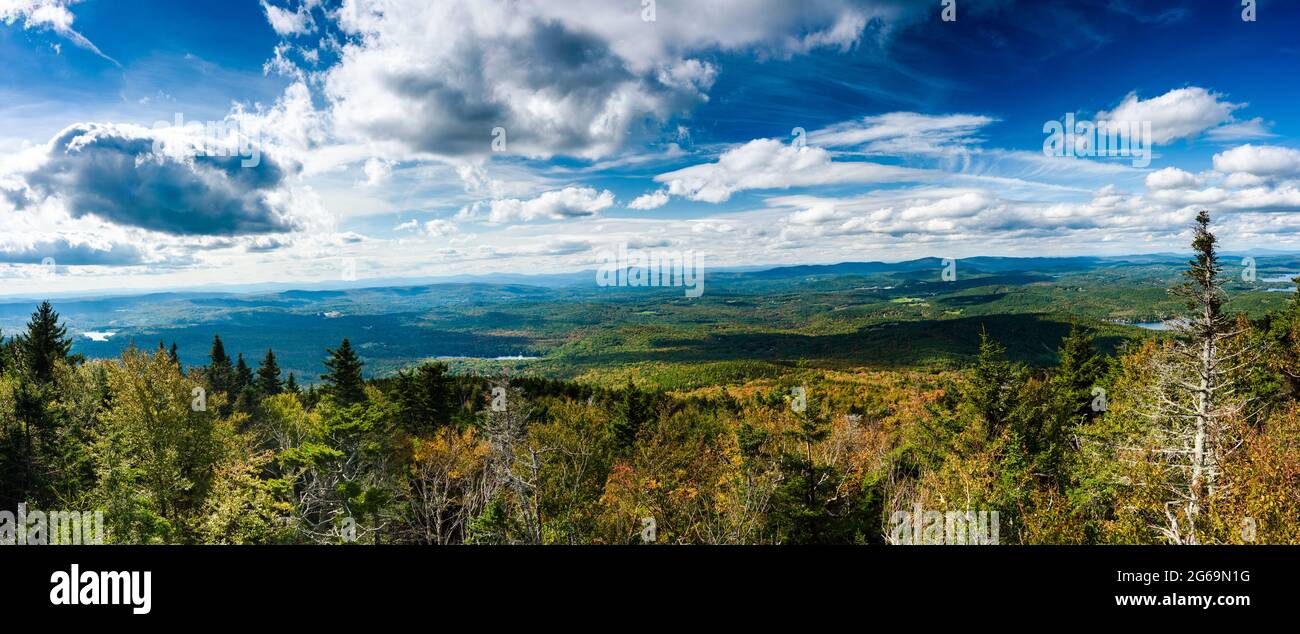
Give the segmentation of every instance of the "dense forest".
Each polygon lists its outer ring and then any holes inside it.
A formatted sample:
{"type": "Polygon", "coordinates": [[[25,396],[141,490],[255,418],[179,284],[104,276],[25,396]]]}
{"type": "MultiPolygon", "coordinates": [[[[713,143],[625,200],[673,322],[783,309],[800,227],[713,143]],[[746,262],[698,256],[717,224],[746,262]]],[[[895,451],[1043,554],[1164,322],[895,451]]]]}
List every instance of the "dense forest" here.
{"type": "Polygon", "coordinates": [[[911,511],[996,512],[998,543],[1300,543],[1300,293],[1285,307],[1255,320],[1232,311],[1207,214],[1200,214],[1183,285],[1169,290],[1187,309],[1167,337],[1136,339],[1108,355],[1095,346],[1095,333],[1080,324],[1060,342],[1054,367],[1029,367],[1009,359],[995,329],[983,329],[978,361],[961,370],[792,367],[782,375],[670,391],[628,379],[625,384],[453,373],[434,363],[367,380],[363,360],[347,339],[325,353],[327,373],[311,386],[279,369],[273,349],[254,362],[228,355],[219,335],[200,366],[161,343],[155,351],[128,347],[117,360],[87,360],[71,354],[71,340],[53,306],[41,303],[22,333],[0,333],[0,506],[103,511],[107,541],[115,543],[718,544],[899,543],[896,518],[911,511]]]}

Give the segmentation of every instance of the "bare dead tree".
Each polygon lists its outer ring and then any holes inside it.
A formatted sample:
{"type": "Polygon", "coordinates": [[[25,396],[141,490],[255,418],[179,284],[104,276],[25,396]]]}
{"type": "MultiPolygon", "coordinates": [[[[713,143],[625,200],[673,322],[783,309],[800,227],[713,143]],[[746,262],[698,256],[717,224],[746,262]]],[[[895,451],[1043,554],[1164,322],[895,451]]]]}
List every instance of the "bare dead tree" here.
{"type": "Polygon", "coordinates": [[[520,391],[504,382],[495,387],[505,391],[503,407],[494,394],[494,404],[487,413],[485,432],[491,448],[490,469],[494,483],[510,492],[516,514],[524,530],[526,543],[542,544],[542,522],[540,512],[540,478],[542,466],[542,456],[551,449],[529,441],[528,426],[533,409],[520,391]]]}
{"type": "Polygon", "coordinates": [[[1209,229],[1210,216],[1204,210],[1197,215],[1193,243],[1195,257],[1184,274],[1190,279],[1170,292],[1186,301],[1188,316],[1171,323],[1177,337],[1152,358],[1153,383],[1148,399],[1153,428],[1153,455],[1163,466],[1170,497],[1165,504],[1165,524],[1154,526],[1170,543],[1194,545],[1202,542],[1201,517],[1210,502],[1223,493],[1226,485],[1221,476],[1225,456],[1240,445],[1233,423],[1243,414],[1248,402],[1238,394],[1233,377],[1256,359],[1256,350],[1249,345],[1228,345],[1243,334],[1240,324],[1222,311],[1227,300],[1215,245],[1216,239],[1209,229]]]}
{"type": "Polygon", "coordinates": [[[480,513],[487,500],[481,494],[483,482],[491,476],[486,468],[486,450],[472,429],[460,430],[448,427],[440,430],[434,438],[415,441],[411,469],[401,493],[406,511],[405,518],[412,539],[421,543],[443,545],[463,542],[469,522],[480,513]]]}

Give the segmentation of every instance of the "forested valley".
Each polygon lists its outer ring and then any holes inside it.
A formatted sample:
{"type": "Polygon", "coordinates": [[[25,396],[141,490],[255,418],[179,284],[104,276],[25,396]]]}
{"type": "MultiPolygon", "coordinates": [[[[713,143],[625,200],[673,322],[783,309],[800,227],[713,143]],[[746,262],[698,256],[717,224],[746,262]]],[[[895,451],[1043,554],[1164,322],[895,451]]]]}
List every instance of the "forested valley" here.
{"type": "Polygon", "coordinates": [[[984,328],[977,362],[960,369],[820,368],[800,363],[779,376],[668,389],[631,378],[624,384],[454,372],[435,362],[367,380],[365,363],[347,339],[324,353],[328,370],[317,382],[281,372],[273,349],[259,359],[231,358],[216,332],[208,359],[181,359],[174,346],[129,348],[116,360],[90,360],[71,354],[71,339],[48,301],[36,308],[25,331],[0,335],[0,509],[27,507],[103,512],[107,542],[139,544],[880,544],[935,541],[898,538],[900,512],[996,512],[998,544],[1300,543],[1300,297],[1256,320],[1232,311],[1208,216],[1201,214],[1184,284],[1170,290],[1187,308],[1169,336],[1132,340],[1109,355],[1096,346],[1096,333],[1081,323],[1060,341],[1054,367],[1030,367],[1008,357],[996,329],[984,328]]]}

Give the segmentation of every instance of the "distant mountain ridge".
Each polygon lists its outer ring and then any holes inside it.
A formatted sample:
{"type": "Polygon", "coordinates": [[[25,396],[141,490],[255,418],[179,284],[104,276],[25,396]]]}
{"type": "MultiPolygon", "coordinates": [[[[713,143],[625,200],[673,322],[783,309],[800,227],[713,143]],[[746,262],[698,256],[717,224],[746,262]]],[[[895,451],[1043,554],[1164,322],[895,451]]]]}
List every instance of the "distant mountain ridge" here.
{"type": "MultiPolygon", "coordinates": [[[[343,281],[304,283],[270,283],[239,285],[212,285],[187,289],[116,289],[99,292],[76,292],[54,293],[44,297],[5,296],[0,292],[0,306],[11,304],[31,304],[47,299],[57,299],[63,304],[78,302],[111,302],[117,298],[196,299],[205,298],[216,299],[250,295],[318,298],[352,291],[403,288],[415,289],[443,285],[525,286],[558,289],[590,283],[596,274],[595,269],[566,273],[528,274],[501,273],[400,278],[377,278],[347,282],[343,281]]],[[[957,259],[958,269],[964,273],[1000,273],[1020,271],[1046,273],[1083,270],[1120,264],[1148,265],[1155,264],[1183,264],[1188,256],[1172,253],[1134,255],[1047,257],[975,256],[957,259]]],[[[891,273],[911,273],[941,269],[944,258],[927,257],[895,262],[872,261],[770,266],[713,267],[705,270],[714,273],[726,273],[739,278],[777,280],[786,278],[891,273]]],[[[1247,253],[1224,252],[1221,257],[1228,259],[1250,256],[1260,259],[1292,259],[1300,269],[1300,254],[1269,250],[1260,250],[1247,253]]]]}

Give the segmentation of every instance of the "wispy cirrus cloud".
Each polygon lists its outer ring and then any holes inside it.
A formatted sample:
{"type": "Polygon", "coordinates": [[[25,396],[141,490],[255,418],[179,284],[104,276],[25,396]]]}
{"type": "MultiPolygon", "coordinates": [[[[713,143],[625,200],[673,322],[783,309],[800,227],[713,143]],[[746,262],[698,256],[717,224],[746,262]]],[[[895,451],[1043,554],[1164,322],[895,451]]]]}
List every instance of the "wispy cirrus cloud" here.
{"type": "Polygon", "coordinates": [[[119,67],[121,64],[101,51],[96,45],[79,32],[73,28],[74,16],[69,8],[82,0],[0,0],[0,21],[8,25],[18,24],[27,29],[49,30],[67,39],[82,48],[87,50],[119,67]]]}

